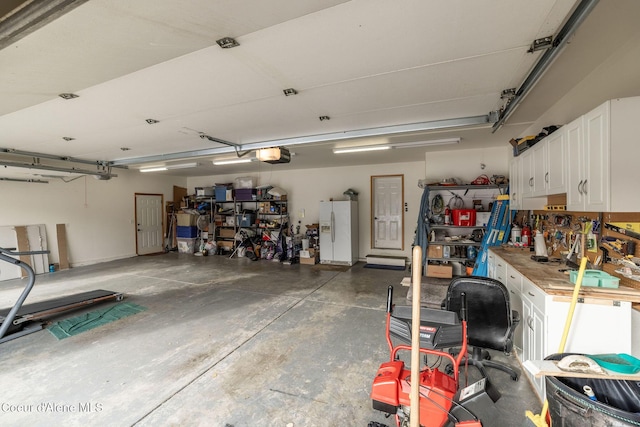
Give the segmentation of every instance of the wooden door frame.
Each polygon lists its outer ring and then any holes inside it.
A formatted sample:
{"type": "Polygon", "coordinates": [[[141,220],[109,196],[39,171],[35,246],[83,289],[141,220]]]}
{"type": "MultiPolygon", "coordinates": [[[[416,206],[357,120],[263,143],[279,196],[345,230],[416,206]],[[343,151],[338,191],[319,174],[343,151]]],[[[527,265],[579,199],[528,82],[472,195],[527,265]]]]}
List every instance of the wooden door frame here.
{"type": "Polygon", "coordinates": [[[138,229],[137,206],[137,196],[159,196],[161,199],[161,209],[162,231],[162,247],[164,251],[165,245],[165,241],[167,236],[165,232],[166,222],[165,224],[166,217],[166,213],[164,199],[164,194],[160,193],[140,193],[136,192],[134,195],[134,225],[135,235],[136,255],[140,256],[139,255],[138,242],[138,229]]]}
{"type": "Polygon", "coordinates": [[[375,222],[374,218],[375,210],[375,195],[374,180],[377,178],[386,178],[399,177],[401,181],[401,193],[402,197],[401,204],[402,225],[401,236],[401,249],[387,249],[390,250],[399,250],[404,251],[405,247],[405,219],[404,212],[405,214],[404,205],[404,174],[389,174],[385,175],[374,175],[370,176],[370,192],[371,196],[370,205],[370,249],[377,249],[374,244],[375,240],[375,222]]]}

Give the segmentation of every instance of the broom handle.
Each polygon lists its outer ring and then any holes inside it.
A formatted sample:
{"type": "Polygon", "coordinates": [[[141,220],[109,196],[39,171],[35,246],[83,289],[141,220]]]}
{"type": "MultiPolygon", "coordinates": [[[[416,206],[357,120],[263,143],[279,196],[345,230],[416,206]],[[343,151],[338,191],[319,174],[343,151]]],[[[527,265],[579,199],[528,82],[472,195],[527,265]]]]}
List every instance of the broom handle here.
{"type": "MultiPolygon", "coordinates": [[[[569,309],[564,329],[559,347],[558,353],[562,354],[564,351],[576,305],[588,259],[586,256],[582,256],[581,262],[569,309]]],[[[548,399],[545,399],[540,417],[545,421],[548,410],[548,399]]]]}
{"type": "Polygon", "coordinates": [[[411,365],[410,414],[410,427],[420,427],[420,411],[419,402],[420,380],[420,314],[422,265],[422,250],[420,246],[413,247],[412,270],[412,283],[413,287],[412,298],[412,328],[411,365]]]}

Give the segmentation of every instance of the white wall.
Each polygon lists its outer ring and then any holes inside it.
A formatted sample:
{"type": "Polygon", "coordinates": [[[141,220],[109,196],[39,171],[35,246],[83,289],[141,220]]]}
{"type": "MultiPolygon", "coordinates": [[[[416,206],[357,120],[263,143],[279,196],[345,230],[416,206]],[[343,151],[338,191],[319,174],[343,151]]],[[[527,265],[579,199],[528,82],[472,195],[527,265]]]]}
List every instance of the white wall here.
{"type": "MultiPolygon", "coordinates": [[[[258,173],[245,175],[256,177],[258,185],[275,185],[288,191],[290,212],[294,226],[300,221],[302,232],[306,231],[304,225],[318,222],[319,200],[344,199],[343,192],[350,188],[359,192],[359,217],[360,227],[359,256],[362,260],[367,255],[389,255],[410,257],[422,192],[416,183],[425,177],[439,179],[452,176],[470,181],[481,174],[507,174],[509,146],[504,148],[430,153],[425,156],[426,161],[351,167],[321,168],[279,172],[276,165],[258,173]],[[371,249],[371,199],[370,182],[371,176],[404,174],[404,197],[407,207],[405,214],[404,251],[371,249]],[[483,172],[479,166],[481,162],[488,165],[483,172]],[[305,217],[300,216],[304,209],[305,217]]],[[[0,215],[0,226],[45,224],[51,251],[50,262],[59,262],[56,240],[56,223],[66,223],[70,262],[73,267],[135,256],[135,193],[163,194],[165,201],[172,200],[173,185],[186,187],[192,195],[195,187],[208,186],[218,182],[232,182],[237,175],[221,175],[193,178],[177,178],[153,174],[149,176],[135,171],[117,170],[118,177],[107,181],[100,181],[88,176],[68,183],[55,179],[49,179],[49,184],[16,183],[7,181],[0,182],[4,203],[0,215]]]]}
{"type": "MultiPolygon", "coordinates": [[[[258,186],[263,185],[278,186],[288,192],[288,206],[294,229],[300,220],[302,234],[306,230],[305,225],[318,222],[319,202],[323,200],[346,200],[343,192],[350,188],[358,191],[359,221],[359,258],[363,259],[368,255],[389,255],[410,257],[422,191],[418,186],[418,180],[424,179],[425,165],[423,161],[416,162],[347,167],[323,168],[277,172],[277,164],[268,170],[245,175],[255,178],[258,186]],[[404,175],[404,199],[407,204],[407,209],[405,213],[404,250],[371,250],[371,200],[370,179],[376,175],[404,175]],[[302,209],[305,215],[301,217],[302,209]]],[[[218,175],[209,177],[189,178],[187,184],[188,191],[193,194],[195,187],[211,186],[215,183],[233,182],[237,175],[218,175]]]]}
{"type": "Polygon", "coordinates": [[[430,152],[426,153],[426,162],[425,177],[432,182],[439,182],[445,178],[456,178],[460,180],[464,183],[468,183],[474,180],[481,175],[485,174],[490,178],[494,175],[503,175],[508,178],[509,172],[509,163],[512,156],[512,148],[505,140],[505,147],[500,147],[477,149],[473,149],[458,151],[450,151],[430,152]],[[480,168],[482,164],[486,165],[484,169],[480,168]]]}
{"type": "Polygon", "coordinates": [[[50,251],[50,262],[59,262],[57,246],[56,224],[66,224],[66,229],[70,262],[72,266],[92,264],[136,255],[135,202],[135,193],[163,194],[165,202],[173,199],[173,185],[186,186],[186,178],[178,179],[174,177],[146,176],[137,171],[115,170],[118,176],[108,181],[99,181],[90,176],[86,176],[67,183],[61,180],[48,178],[49,184],[22,183],[5,181],[0,182],[3,204],[0,214],[0,226],[7,226],[45,224],[50,251]]]}

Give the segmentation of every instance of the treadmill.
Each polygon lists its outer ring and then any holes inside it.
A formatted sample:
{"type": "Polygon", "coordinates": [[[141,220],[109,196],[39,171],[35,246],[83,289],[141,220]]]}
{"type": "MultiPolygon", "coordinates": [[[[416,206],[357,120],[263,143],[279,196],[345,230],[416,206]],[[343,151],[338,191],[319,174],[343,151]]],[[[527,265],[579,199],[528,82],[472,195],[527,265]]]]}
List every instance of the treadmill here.
{"type": "Polygon", "coordinates": [[[105,301],[113,300],[119,301],[124,298],[123,293],[105,290],[95,290],[62,297],[31,304],[23,305],[35,283],[35,274],[30,265],[12,256],[46,254],[50,251],[15,251],[11,248],[0,248],[0,260],[19,266],[27,272],[28,278],[27,285],[12,308],[0,309],[0,343],[8,341],[43,329],[45,323],[39,320],[44,318],[105,301]]]}

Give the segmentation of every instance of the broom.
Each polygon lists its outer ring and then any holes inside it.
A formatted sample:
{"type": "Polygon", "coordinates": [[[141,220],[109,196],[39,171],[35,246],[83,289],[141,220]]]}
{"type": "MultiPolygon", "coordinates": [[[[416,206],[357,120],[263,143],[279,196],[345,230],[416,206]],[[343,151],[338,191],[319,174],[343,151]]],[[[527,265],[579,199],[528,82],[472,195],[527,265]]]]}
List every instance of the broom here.
{"type": "MultiPolygon", "coordinates": [[[[568,313],[560,343],[558,353],[563,353],[570,328],[580,289],[588,258],[584,256],[581,261],[581,262],[568,313]]],[[[534,414],[528,410],[525,413],[525,427],[548,427],[546,420],[549,404],[547,398],[545,397],[541,414],[534,414]]]]}

